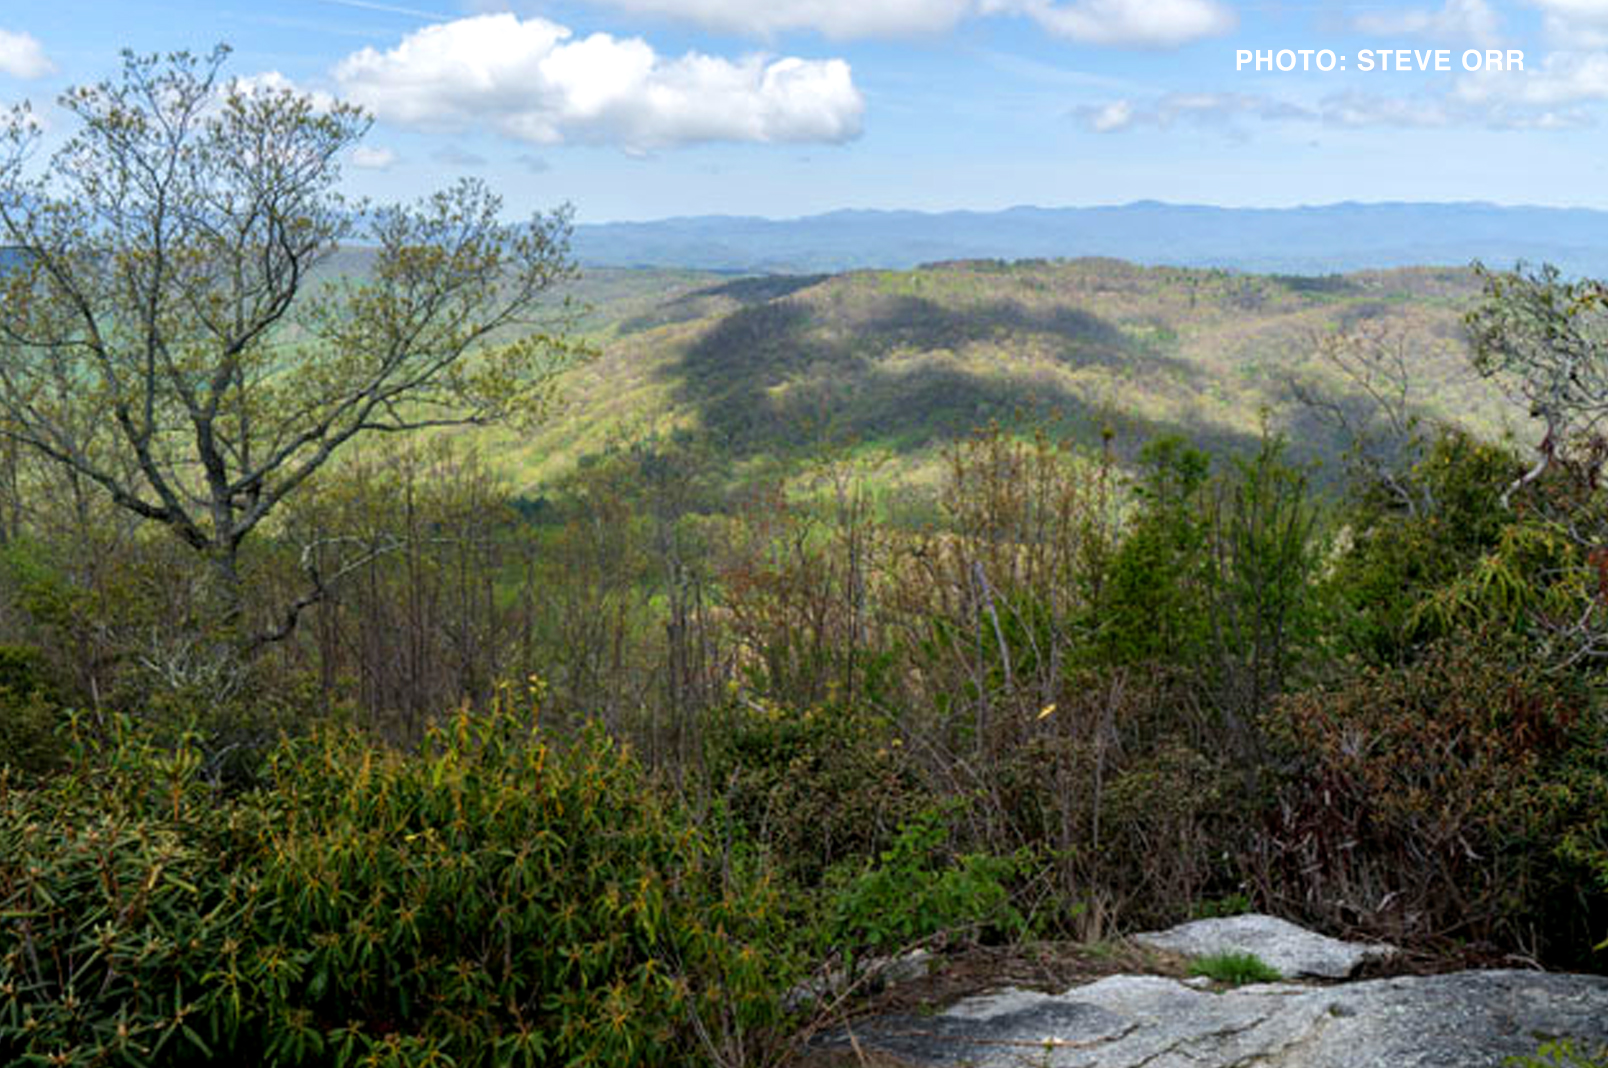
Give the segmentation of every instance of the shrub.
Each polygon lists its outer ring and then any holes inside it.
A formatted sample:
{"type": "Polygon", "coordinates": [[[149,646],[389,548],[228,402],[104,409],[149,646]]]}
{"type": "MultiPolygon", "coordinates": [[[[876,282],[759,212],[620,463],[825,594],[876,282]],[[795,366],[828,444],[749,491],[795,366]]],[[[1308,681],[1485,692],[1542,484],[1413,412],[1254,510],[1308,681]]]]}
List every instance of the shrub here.
{"type": "Polygon", "coordinates": [[[0,771],[0,1061],[73,1065],[116,1062],[173,1064],[208,1063],[216,1047],[234,1031],[241,1005],[224,999],[210,972],[242,935],[254,902],[248,878],[230,862],[222,844],[230,822],[195,777],[199,759],[191,747],[163,753],[127,733],[123,723],[106,751],[79,740],[73,768],[44,786],[24,790],[0,771]]]}
{"type": "Polygon", "coordinates": [[[969,934],[973,939],[993,934],[1020,935],[1026,922],[1012,904],[1007,883],[1025,867],[1027,858],[972,854],[950,857],[944,848],[948,837],[941,809],[928,809],[901,827],[891,847],[856,870],[839,869],[831,880],[837,884],[830,897],[827,920],[830,946],[854,952],[890,952],[938,933],[969,934]]]}
{"type": "Polygon", "coordinates": [[[1200,919],[1239,916],[1253,911],[1253,903],[1245,893],[1236,892],[1217,898],[1198,902],[1191,907],[1190,914],[1191,919],[1200,919]]]}
{"type": "MultiPolygon", "coordinates": [[[[1500,545],[1514,514],[1501,504],[1502,495],[1520,468],[1511,451],[1448,428],[1431,443],[1423,459],[1408,471],[1360,486],[1348,515],[1348,547],[1335,558],[1328,579],[1329,593],[1348,610],[1336,636],[1343,643],[1338,651],[1355,653],[1371,663],[1398,664],[1410,658],[1419,647],[1456,630],[1462,619],[1426,609],[1426,600],[1474,570],[1475,566],[1500,545]]],[[[1523,619],[1509,612],[1508,623],[1523,619]]]]}
{"type": "Polygon", "coordinates": [[[1579,681],[1547,671],[1523,640],[1486,628],[1436,642],[1411,664],[1394,668],[1363,668],[1331,688],[1304,692],[1282,702],[1269,725],[1293,771],[1282,787],[1261,845],[1262,890],[1270,900],[1321,921],[1409,943],[1449,939],[1556,954],[1587,940],[1583,924],[1600,921],[1607,897],[1579,873],[1603,857],[1601,807],[1608,795],[1602,718],[1579,681]]]}
{"type": "Polygon", "coordinates": [[[1535,813],[1534,822],[1547,830],[1533,844],[1551,864],[1544,897],[1545,926],[1558,961],[1601,971],[1608,962],[1608,725],[1600,715],[1577,727],[1563,756],[1527,786],[1520,802],[1535,813]]]}
{"type": "Polygon", "coordinates": [[[65,756],[64,747],[57,733],[62,719],[60,692],[39,650],[28,646],[0,645],[0,766],[7,765],[31,774],[47,772],[60,766],[65,756]]]}
{"type": "Polygon", "coordinates": [[[737,702],[712,717],[707,739],[706,772],[712,789],[724,796],[728,811],[749,840],[768,849],[781,871],[801,886],[817,886],[828,869],[844,860],[874,856],[892,841],[899,827],[930,801],[904,756],[902,744],[886,722],[867,712],[830,706],[795,711],[769,702],[737,702]]]}
{"type": "Polygon", "coordinates": [[[564,749],[553,748],[526,716],[461,713],[412,754],[378,747],[355,733],[326,731],[275,750],[261,791],[227,802],[200,784],[194,747],[160,751],[127,735],[47,790],[4,789],[0,809],[0,1058],[90,1065],[112,1057],[154,1064],[212,1063],[217,1058],[279,1064],[636,1065],[697,1062],[768,1034],[788,972],[785,944],[774,893],[763,879],[724,869],[718,854],[681,809],[663,799],[632,758],[594,730],[564,749]]]}

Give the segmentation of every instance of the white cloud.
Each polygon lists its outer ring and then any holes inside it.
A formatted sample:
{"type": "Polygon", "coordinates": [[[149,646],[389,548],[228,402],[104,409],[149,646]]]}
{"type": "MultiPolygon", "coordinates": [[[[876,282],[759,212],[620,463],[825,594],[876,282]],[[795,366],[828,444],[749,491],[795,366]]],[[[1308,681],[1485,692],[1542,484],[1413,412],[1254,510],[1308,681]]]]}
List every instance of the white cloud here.
{"type": "Polygon", "coordinates": [[[1379,127],[1419,129],[1480,125],[1496,129],[1551,130],[1572,129],[1592,125],[1592,117],[1581,109],[1564,106],[1587,98],[1537,92],[1530,98],[1475,97],[1457,94],[1397,96],[1358,92],[1336,93],[1309,105],[1258,94],[1197,92],[1166,94],[1143,102],[1123,98],[1101,106],[1080,108],[1073,115],[1096,133],[1114,133],[1147,127],[1164,130],[1180,126],[1214,128],[1236,137],[1245,136],[1244,121],[1307,123],[1349,128],[1379,127]]]}
{"type": "Polygon", "coordinates": [[[972,11],[978,0],[591,0],[596,3],[635,15],[661,16],[682,20],[717,30],[767,37],[785,31],[810,29],[834,39],[907,36],[948,31],[972,11]]]}
{"type": "Polygon", "coordinates": [[[399,160],[397,154],[389,148],[385,147],[361,145],[351,150],[350,163],[356,168],[371,170],[387,170],[399,160]]]}
{"type": "Polygon", "coordinates": [[[1503,109],[1494,109],[1486,124],[1497,129],[1554,131],[1579,129],[1595,125],[1595,120],[1581,109],[1509,112],[1503,109]]]}
{"type": "Polygon", "coordinates": [[[39,78],[55,72],[56,68],[46,55],[40,42],[29,34],[0,29],[0,73],[23,79],[39,78]]]}
{"type": "Polygon", "coordinates": [[[1102,133],[1117,132],[1130,128],[1134,122],[1135,114],[1134,107],[1130,101],[1124,99],[1111,102],[1087,113],[1087,120],[1090,127],[1096,132],[1102,133]]]}
{"type": "Polygon", "coordinates": [[[1591,49],[1608,47],[1608,0],[1529,0],[1530,5],[1543,11],[1543,26],[1548,37],[1561,48],[1574,49],[1591,49]]]}
{"type": "Polygon", "coordinates": [[[541,18],[520,19],[507,13],[471,17],[419,29],[386,53],[368,47],[343,59],[334,72],[344,96],[372,110],[380,119],[424,128],[463,130],[486,124],[503,134],[534,144],[615,143],[636,152],[709,141],[786,142],[844,142],[859,135],[864,104],[845,61],[749,56],[734,61],[693,52],[674,59],[659,56],[646,41],[598,33],[576,40],[567,28],[541,18]]]}
{"type": "Polygon", "coordinates": [[[1422,128],[1443,127],[1453,122],[1455,117],[1438,98],[1397,97],[1357,92],[1332,95],[1321,102],[1317,113],[1326,124],[1348,127],[1386,126],[1404,128],[1422,128]]]}
{"type": "Polygon", "coordinates": [[[252,75],[234,77],[229,83],[229,90],[247,96],[291,92],[307,96],[316,110],[328,111],[336,105],[336,98],[327,92],[316,90],[310,91],[302,89],[280,72],[271,70],[252,75]]]}
{"type": "Polygon", "coordinates": [[[1121,99],[1098,107],[1084,108],[1075,113],[1094,132],[1105,133],[1119,132],[1141,126],[1168,128],[1182,123],[1230,128],[1231,133],[1240,118],[1254,118],[1267,121],[1310,120],[1320,117],[1308,108],[1274,98],[1255,94],[1194,92],[1166,94],[1152,101],[1137,105],[1129,99],[1121,99]]]}
{"type": "Polygon", "coordinates": [[[983,0],[983,11],[1012,11],[1027,15],[1052,34],[1085,44],[1115,47],[1152,48],[1174,48],[1197,40],[1227,33],[1238,23],[1233,11],[1217,0],[1078,0],[1060,5],[1049,0],[983,0]]]}
{"type": "Polygon", "coordinates": [[[1525,71],[1483,71],[1460,78],[1454,91],[1458,100],[1475,104],[1507,104],[1541,108],[1608,100],[1608,52],[1556,52],[1546,55],[1539,66],[1525,71]]]}
{"type": "Polygon", "coordinates": [[[1442,41],[1467,42],[1482,46],[1493,46],[1501,42],[1500,18],[1486,0],[1448,0],[1440,9],[1414,8],[1390,12],[1375,11],[1360,15],[1353,20],[1354,27],[1362,32],[1382,36],[1414,34],[1442,41]]]}
{"type": "Polygon", "coordinates": [[[1219,0],[937,0],[589,0],[633,15],[666,17],[691,22],[710,29],[768,38],[784,31],[811,30],[833,39],[912,36],[948,32],[966,18],[1000,15],[1026,16],[1054,35],[1087,44],[1118,47],[1164,48],[1227,32],[1237,23],[1233,12],[1219,0]]]}

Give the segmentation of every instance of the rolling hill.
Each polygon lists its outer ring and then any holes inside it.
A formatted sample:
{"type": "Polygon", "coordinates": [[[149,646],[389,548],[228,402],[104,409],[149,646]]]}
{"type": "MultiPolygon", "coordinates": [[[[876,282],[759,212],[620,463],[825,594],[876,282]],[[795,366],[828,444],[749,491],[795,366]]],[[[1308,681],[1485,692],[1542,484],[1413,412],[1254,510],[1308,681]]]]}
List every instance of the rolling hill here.
{"type": "Polygon", "coordinates": [[[603,355],[567,378],[563,410],[532,435],[495,430],[487,444],[512,463],[524,488],[532,491],[571,470],[585,455],[648,435],[684,431],[707,441],[733,483],[794,471],[808,457],[845,450],[876,465],[890,482],[929,483],[939,470],[942,446],[984,423],[1046,420],[1060,432],[1093,443],[1109,428],[1119,449],[1130,452],[1156,433],[1175,432],[1222,452],[1248,450],[1265,418],[1288,434],[1297,457],[1332,462],[1343,447],[1333,430],[1292,398],[1292,379],[1355,411],[1365,410],[1361,391],[1319,357],[1319,338],[1362,322],[1386,331],[1412,360],[1415,408],[1430,418],[1455,418],[1488,433],[1526,432],[1507,423],[1508,406],[1468,369],[1460,318],[1479,290],[1467,269],[1402,269],[1313,278],[1139,266],[1111,259],[1021,262],[964,261],[905,270],[726,278],[688,272],[592,271],[581,288],[597,305],[588,323],[603,355]]]}

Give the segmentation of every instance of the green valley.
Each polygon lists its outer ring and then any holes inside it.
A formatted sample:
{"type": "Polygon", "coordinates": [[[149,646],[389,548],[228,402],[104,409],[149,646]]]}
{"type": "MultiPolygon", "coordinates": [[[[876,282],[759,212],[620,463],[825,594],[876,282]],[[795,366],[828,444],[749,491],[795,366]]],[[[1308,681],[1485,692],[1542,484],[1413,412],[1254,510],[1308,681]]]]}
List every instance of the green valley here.
{"type": "Polygon", "coordinates": [[[1111,260],[943,263],[905,271],[859,271],[836,275],[719,276],[680,271],[602,269],[586,272],[573,295],[593,308],[584,323],[601,356],[563,379],[561,411],[531,435],[492,431],[485,444],[526,491],[536,491],[608,445],[681,430],[708,439],[737,482],[789,471],[804,457],[849,451],[874,463],[889,482],[932,484],[941,447],[988,423],[1044,422],[1090,445],[1108,428],[1126,455],[1158,433],[1178,433],[1214,450],[1247,451],[1266,416],[1292,439],[1294,455],[1303,460],[1337,457],[1344,447],[1333,427],[1296,399],[1293,384],[1368,419],[1366,391],[1321,354],[1328,338],[1348,331],[1373,333],[1407,356],[1413,374],[1409,406],[1430,420],[1454,419],[1493,437],[1513,431],[1501,398],[1470,366],[1460,320],[1479,290],[1469,269],[1413,268],[1314,278],[1242,274],[1210,269],[1146,268],[1111,260]]]}

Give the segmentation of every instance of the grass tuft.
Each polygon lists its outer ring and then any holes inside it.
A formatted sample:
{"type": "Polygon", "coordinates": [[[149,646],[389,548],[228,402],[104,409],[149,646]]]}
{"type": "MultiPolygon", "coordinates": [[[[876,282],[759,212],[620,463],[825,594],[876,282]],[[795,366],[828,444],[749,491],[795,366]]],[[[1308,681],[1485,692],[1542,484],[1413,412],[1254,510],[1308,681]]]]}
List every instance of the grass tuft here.
{"type": "Polygon", "coordinates": [[[1280,972],[1252,953],[1244,952],[1224,952],[1196,958],[1191,964],[1189,970],[1191,976],[1203,976],[1230,986],[1238,986],[1252,983],[1275,982],[1283,978],[1280,972]]]}

